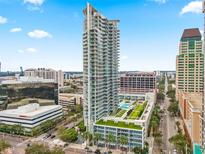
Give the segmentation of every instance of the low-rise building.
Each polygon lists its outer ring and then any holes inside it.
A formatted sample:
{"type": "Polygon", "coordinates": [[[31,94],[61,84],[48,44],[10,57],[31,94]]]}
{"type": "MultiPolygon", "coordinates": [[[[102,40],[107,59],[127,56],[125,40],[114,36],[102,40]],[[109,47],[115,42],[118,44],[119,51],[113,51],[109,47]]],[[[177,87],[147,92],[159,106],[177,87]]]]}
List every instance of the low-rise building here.
{"type": "Polygon", "coordinates": [[[26,131],[30,131],[34,128],[40,125],[41,123],[46,121],[49,120],[58,118],[62,116],[62,106],[58,105],[42,106],[38,105],[40,104],[32,103],[34,104],[30,104],[23,106],[19,107],[16,109],[11,109],[0,111],[0,124],[15,125],[21,125],[26,131]]]}
{"type": "Polygon", "coordinates": [[[129,97],[134,99],[129,99],[125,95],[125,99],[121,101],[117,110],[113,112],[110,116],[102,118],[94,124],[94,132],[101,134],[102,138],[99,142],[103,147],[106,143],[105,142],[109,134],[112,134],[115,140],[116,141],[110,144],[114,148],[118,148],[121,146],[120,141],[120,137],[123,136],[127,137],[128,141],[127,145],[123,145],[130,150],[136,147],[138,147],[143,148],[147,135],[148,127],[151,116],[152,111],[154,107],[155,101],[155,93],[147,93],[143,95],[141,93],[138,98],[141,98],[138,100],[133,98],[137,96],[131,96],[129,97]]]}
{"type": "Polygon", "coordinates": [[[76,104],[76,98],[71,96],[72,97],[60,96],[59,99],[59,103],[63,108],[64,111],[68,111],[68,107],[71,106],[75,106],[76,104]]]}

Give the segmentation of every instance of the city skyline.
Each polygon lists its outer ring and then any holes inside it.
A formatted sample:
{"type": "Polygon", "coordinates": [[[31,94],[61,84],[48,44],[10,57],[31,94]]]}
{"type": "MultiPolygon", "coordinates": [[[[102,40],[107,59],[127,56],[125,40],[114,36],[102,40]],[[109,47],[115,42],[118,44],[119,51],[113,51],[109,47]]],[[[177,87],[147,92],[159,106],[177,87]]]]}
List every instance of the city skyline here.
{"type": "MultiPolygon", "coordinates": [[[[2,64],[2,71],[17,71],[21,65],[24,69],[36,67],[47,67],[57,69],[61,69],[64,71],[82,71],[82,44],[82,34],[83,30],[82,23],[83,21],[82,10],[86,3],[85,0],[76,1],[72,0],[68,2],[64,1],[59,2],[47,0],[15,0],[11,2],[4,0],[0,0],[0,40],[2,43],[0,49],[0,60],[2,64]]],[[[183,30],[187,28],[193,28],[198,27],[201,31],[203,26],[201,10],[201,2],[198,0],[194,1],[188,0],[146,0],[138,2],[131,0],[127,2],[113,0],[107,1],[91,0],[90,3],[106,16],[110,19],[120,19],[121,38],[120,57],[120,70],[143,70],[147,71],[160,70],[175,70],[175,56],[178,51],[178,39],[183,30]]]]}

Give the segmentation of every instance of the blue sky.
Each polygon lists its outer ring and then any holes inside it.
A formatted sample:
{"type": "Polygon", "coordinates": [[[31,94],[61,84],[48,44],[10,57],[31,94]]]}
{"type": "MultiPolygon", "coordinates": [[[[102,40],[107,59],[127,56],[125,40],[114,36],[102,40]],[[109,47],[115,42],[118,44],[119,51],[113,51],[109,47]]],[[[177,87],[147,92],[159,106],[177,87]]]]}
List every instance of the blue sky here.
{"type": "MultiPolygon", "coordinates": [[[[9,71],[18,70],[21,65],[25,69],[35,67],[47,67],[57,69],[61,69],[65,71],[82,71],[82,29],[83,17],[82,10],[86,5],[87,0],[0,0],[0,60],[4,71],[11,70],[9,71]]],[[[198,0],[90,0],[89,2],[104,15],[110,19],[120,19],[121,42],[120,55],[120,70],[138,70],[142,71],[165,70],[175,70],[175,59],[178,52],[178,46],[180,38],[184,28],[188,28],[197,27],[203,30],[203,15],[200,13],[201,9],[201,2],[198,0]]]]}

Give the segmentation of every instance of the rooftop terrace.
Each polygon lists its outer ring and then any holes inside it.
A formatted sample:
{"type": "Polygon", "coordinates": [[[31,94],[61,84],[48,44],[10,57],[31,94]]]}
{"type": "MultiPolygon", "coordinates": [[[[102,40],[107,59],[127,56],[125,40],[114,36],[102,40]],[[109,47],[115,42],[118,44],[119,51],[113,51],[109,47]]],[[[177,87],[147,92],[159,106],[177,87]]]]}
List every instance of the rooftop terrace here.
{"type": "Polygon", "coordinates": [[[127,128],[131,129],[142,130],[142,127],[140,125],[136,125],[133,123],[126,123],[121,121],[117,122],[113,121],[114,120],[109,120],[105,121],[102,119],[96,122],[97,125],[112,126],[122,128],[127,128]]]}
{"type": "Polygon", "coordinates": [[[119,121],[119,119],[124,120],[122,119],[136,120],[140,119],[147,105],[147,101],[141,102],[140,103],[137,99],[136,101],[123,100],[119,105],[118,109],[111,114],[110,116],[114,118],[118,118],[119,121]]]}

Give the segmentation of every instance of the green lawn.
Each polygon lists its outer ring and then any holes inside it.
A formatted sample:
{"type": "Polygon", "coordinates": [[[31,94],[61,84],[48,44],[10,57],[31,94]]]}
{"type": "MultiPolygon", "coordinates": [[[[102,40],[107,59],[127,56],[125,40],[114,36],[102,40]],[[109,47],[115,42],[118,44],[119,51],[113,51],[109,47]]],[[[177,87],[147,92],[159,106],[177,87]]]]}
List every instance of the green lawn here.
{"type": "Polygon", "coordinates": [[[140,117],[142,114],[147,104],[147,102],[142,103],[144,104],[140,104],[136,106],[136,107],[130,114],[127,118],[127,119],[131,119],[134,120],[140,117]]]}
{"type": "Polygon", "coordinates": [[[121,117],[126,111],[127,110],[120,110],[120,112],[119,110],[115,116],[117,117],[121,117]]]}
{"type": "Polygon", "coordinates": [[[128,128],[133,129],[140,130],[143,128],[141,126],[137,125],[136,125],[133,123],[126,124],[125,122],[118,122],[116,123],[113,121],[112,120],[104,121],[102,119],[98,121],[97,120],[96,124],[99,125],[111,126],[123,128],[128,128]]]}

